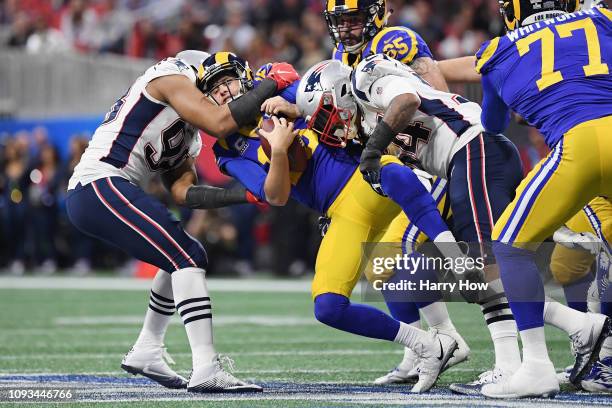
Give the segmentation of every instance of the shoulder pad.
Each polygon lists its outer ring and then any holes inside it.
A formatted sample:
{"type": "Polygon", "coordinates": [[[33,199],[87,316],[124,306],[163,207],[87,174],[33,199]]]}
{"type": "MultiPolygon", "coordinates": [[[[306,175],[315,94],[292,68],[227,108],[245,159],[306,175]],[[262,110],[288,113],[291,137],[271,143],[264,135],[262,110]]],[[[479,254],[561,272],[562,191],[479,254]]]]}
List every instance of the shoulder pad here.
{"type": "Polygon", "coordinates": [[[190,65],[182,60],[172,57],[163,60],[159,62],[146,71],[151,75],[151,79],[167,75],[172,75],[181,74],[187,76],[192,82],[196,83],[196,75],[190,65]]]}
{"type": "Polygon", "coordinates": [[[353,94],[359,98],[367,102],[369,101],[368,95],[372,84],[381,78],[388,75],[392,75],[405,77],[409,77],[414,70],[396,60],[393,59],[384,54],[376,54],[368,57],[359,63],[352,74],[352,82],[353,94]]]}
{"type": "Polygon", "coordinates": [[[428,57],[433,58],[432,54],[424,40],[416,32],[405,27],[387,27],[378,33],[371,41],[367,50],[368,54],[376,54],[383,53],[391,57],[396,59],[405,64],[411,64],[414,59],[421,57],[428,57]]]}
{"type": "Polygon", "coordinates": [[[194,132],[193,140],[191,145],[189,149],[189,156],[193,158],[197,158],[199,155],[203,146],[202,140],[198,130],[194,128],[190,127],[190,131],[194,132]]]}
{"type": "Polygon", "coordinates": [[[493,39],[485,42],[477,52],[476,55],[476,66],[475,68],[477,73],[482,74],[487,72],[490,65],[489,63],[496,52],[498,48],[500,40],[500,36],[493,39]]]}

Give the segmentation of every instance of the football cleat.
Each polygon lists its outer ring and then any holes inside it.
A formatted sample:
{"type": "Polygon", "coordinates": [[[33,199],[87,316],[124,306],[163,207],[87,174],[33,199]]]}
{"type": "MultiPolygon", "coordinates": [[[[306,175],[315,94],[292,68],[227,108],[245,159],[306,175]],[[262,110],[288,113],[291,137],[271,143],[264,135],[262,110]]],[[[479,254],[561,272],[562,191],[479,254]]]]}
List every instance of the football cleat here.
{"type": "Polygon", "coordinates": [[[554,397],[559,391],[559,386],[553,364],[548,360],[525,360],[517,371],[505,381],[483,385],[481,391],[482,395],[491,398],[501,398],[505,399],[514,398],[537,397],[550,398],[554,397]]]}
{"type": "Polygon", "coordinates": [[[158,383],[167,388],[178,389],[187,387],[187,380],[178,374],[167,365],[166,360],[171,364],[175,363],[162,345],[161,347],[146,349],[142,349],[134,347],[125,355],[122,361],[121,368],[131,374],[136,375],[142,375],[158,383]]]}
{"type": "Polygon", "coordinates": [[[570,384],[570,376],[573,366],[574,365],[571,365],[566,367],[561,371],[556,374],[557,378],[558,381],[560,385],[566,384],[570,384]]]}
{"type": "Polygon", "coordinates": [[[415,351],[420,360],[418,368],[419,379],[417,383],[412,387],[411,392],[416,393],[422,393],[427,391],[433,387],[444,367],[456,351],[458,347],[457,342],[453,337],[442,333],[435,329],[429,329],[428,338],[426,342],[419,344],[415,351]]]}
{"type": "Polygon", "coordinates": [[[453,338],[457,343],[457,349],[442,369],[441,373],[454,366],[458,364],[468,360],[470,355],[470,348],[460,334],[455,330],[450,331],[439,329],[438,331],[440,334],[447,335],[453,338]]]}
{"type": "Polygon", "coordinates": [[[500,383],[507,380],[510,376],[510,373],[506,373],[501,369],[496,367],[492,370],[489,370],[479,375],[478,379],[468,383],[463,384],[461,383],[452,383],[449,387],[452,392],[465,395],[480,395],[483,385],[500,383]]]}
{"type": "Polygon", "coordinates": [[[187,388],[187,392],[204,393],[235,393],[258,392],[262,392],[263,388],[257,385],[247,383],[235,377],[223,369],[222,362],[226,363],[229,367],[230,371],[233,371],[233,360],[226,356],[222,357],[216,356],[212,365],[196,369],[192,371],[187,388]]]}
{"type": "Polygon", "coordinates": [[[588,375],[580,382],[583,389],[592,392],[612,393],[612,357],[606,357],[601,360],[594,363],[592,368],[588,375]]]}
{"type": "Polygon", "coordinates": [[[598,358],[602,343],[606,338],[612,334],[612,320],[604,315],[591,313],[586,313],[587,321],[582,330],[570,337],[572,346],[576,353],[576,357],[574,366],[570,375],[570,382],[577,386],[580,386],[581,381],[589,372],[593,364],[598,358]]]}
{"type": "Polygon", "coordinates": [[[385,375],[374,380],[374,385],[403,384],[416,382],[418,379],[418,374],[417,367],[419,360],[415,352],[408,348],[405,348],[404,358],[397,367],[390,371],[385,375]]]}

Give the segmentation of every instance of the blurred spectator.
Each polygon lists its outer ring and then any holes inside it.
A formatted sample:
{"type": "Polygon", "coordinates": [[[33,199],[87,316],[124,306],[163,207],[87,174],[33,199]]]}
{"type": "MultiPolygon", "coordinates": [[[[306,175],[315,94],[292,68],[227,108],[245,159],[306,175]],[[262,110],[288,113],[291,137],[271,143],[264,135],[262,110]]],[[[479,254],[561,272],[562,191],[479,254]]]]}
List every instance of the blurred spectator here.
{"type": "MultiPolygon", "coordinates": [[[[136,58],[145,58],[159,60],[173,54],[167,49],[168,45],[168,34],[158,31],[151,20],[146,19],[137,22],[128,40],[127,51],[127,55],[136,58]]],[[[178,48],[174,45],[173,49],[178,48]]]]}
{"type": "Polygon", "coordinates": [[[72,46],[77,49],[85,51],[96,49],[96,30],[98,18],[96,13],[93,9],[89,7],[89,0],[70,0],[68,5],[61,17],[60,29],[68,42],[72,46]]]}
{"type": "MultiPolygon", "coordinates": [[[[66,222],[69,245],[71,267],[68,272],[73,275],[82,276],[86,275],[91,272],[92,264],[92,253],[95,242],[93,238],[84,234],[75,228],[70,221],[66,222]]],[[[87,147],[89,138],[76,136],[71,138],[70,143],[69,157],[62,172],[63,178],[62,190],[65,191],[67,187],[69,179],[87,147]]],[[[62,215],[68,218],[63,210],[62,215]]]]}
{"type": "Polygon", "coordinates": [[[125,44],[126,38],[134,23],[132,14],[128,9],[120,8],[118,4],[119,0],[103,0],[100,5],[98,22],[95,27],[95,31],[96,49],[102,52],[124,53],[125,44]]]}
{"type": "Polygon", "coordinates": [[[42,15],[37,15],[34,27],[34,31],[27,40],[26,51],[32,54],[49,53],[59,53],[69,51],[72,47],[62,32],[49,26],[49,17],[42,15]]]}
{"type": "Polygon", "coordinates": [[[30,19],[26,13],[18,13],[12,23],[10,33],[6,45],[10,47],[24,47],[28,41],[28,37],[32,34],[33,30],[30,19]]]}
{"type": "Polygon", "coordinates": [[[29,205],[27,192],[29,185],[27,146],[27,135],[19,134],[13,139],[8,139],[5,148],[5,160],[3,172],[5,176],[5,185],[3,191],[5,205],[3,209],[3,222],[5,229],[4,234],[6,238],[10,263],[9,268],[10,274],[21,275],[25,272],[26,249],[26,238],[27,214],[29,205]]]}
{"type": "Polygon", "coordinates": [[[239,1],[231,1],[226,4],[227,17],[219,35],[214,39],[210,45],[210,52],[214,52],[224,50],[235,50],[239,54],[244,54],[250,47],[255,34],[255,29],[245,19],[248,14],[246,9],[239,1]]]}
{"type": "Polygon", "coordinates": [[[39,267],[39,271],[44,274],[53,274],[57,269],[57,259],[56,238],[58,230],[58,197],[63,186],[63,178],[60,166],[59,157],[56,148],[49,144],[43,144],[40,149],[40,157],[37,164],[29,172],[29,182],[28,199],[30,203],[28,221],[29,231],[33,249],[33,259],[39,267]]]}

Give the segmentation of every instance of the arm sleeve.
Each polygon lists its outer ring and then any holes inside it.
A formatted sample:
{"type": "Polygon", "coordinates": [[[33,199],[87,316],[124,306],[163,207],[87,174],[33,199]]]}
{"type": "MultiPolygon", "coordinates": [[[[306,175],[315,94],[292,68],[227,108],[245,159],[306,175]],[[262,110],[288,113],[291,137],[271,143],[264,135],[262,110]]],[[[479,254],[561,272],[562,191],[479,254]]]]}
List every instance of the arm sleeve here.
{"type": "Polygon", "coordinates": [[[409,93],[415,95],[418,99],[418,94],[407,78],[392,75],[388,75],[377,80],[372,84],[369,90],[369,98],[371,102],[376,108],[385,109],[390,105],[392,101],[396,96],[409,93]]]}
{"type": "Polygon", "coordinates": [[[483,99],[482,106],[481,122],[486,130],[493,133],[500,133],[504,131],[510,122],[510,110],[500,96],[495,85],[493,84],[490,73],[482,76],[483,99]]]}
{"type": "Polygon", "coordinates": [[[224,162],[223,167],[224,172],[238,180],[244,187],[252,193],[260,200],[265,202],[266,200],[264,188],[265,181],[267,174],[265,170],[256,163],[249,160],[241,159],[229,159],[224,162]]]}

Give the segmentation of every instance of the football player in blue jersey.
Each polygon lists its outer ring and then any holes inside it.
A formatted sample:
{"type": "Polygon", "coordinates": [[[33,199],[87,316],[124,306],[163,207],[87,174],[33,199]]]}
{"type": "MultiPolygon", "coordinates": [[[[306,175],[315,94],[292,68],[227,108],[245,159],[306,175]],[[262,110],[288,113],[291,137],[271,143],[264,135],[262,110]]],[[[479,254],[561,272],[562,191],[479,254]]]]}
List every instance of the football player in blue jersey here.
{"type": "MultiPolygon", "coordinates": [[[[324,13],[330,35],[335,45],[332,57],[353,68],[370,55],[382,53],[409,66],[435,89],[448,92],[448,85],[429,48],[419,34],[409,28],[396,26],[392,27],[387,26],[388,13],[386,0],[327,0],[324,13]]],[[[507,372],[516,369],[520,360],[517,337],[518,333],[509,308],[503,293],[497,293],[490,298],[479,302],[496,350],[496,367],[505,367],[507,372]]],[[[501,211],[497,211],[497,206],[502,200],[497,200],[493,205],[485,194],[479,194],[484,190],[480,189],[476,192],[474,208],[465,207],[465,212],[456,215],[472,225],[468,235],[461,236],[461,240],[473,242],[490,242],[490,232],[493,228],[483,221],[479,228],[478,220],[486,220],[488,215],[486,208],[492,208],[496,218],[501,211]],[[477,234],[478,229],[484,230],[483,234],[477,234]]],[[[401,373],[408,373],[409,358],[405,358],[396,369],[390,371],[388,375],[379,378],[374,382],[381,383],[403,382],[409,378],[401,373]]],[[[408,148],[399,138],[394,142],[399,148],[399,156],[409,157],[415,153],[409,149],[416,149],[416,144],[408,148]]],[[[494,260],[487,267],[487,279],[499,282],[498,274],[494,260]]],[[[503,167],[505,163],[496,163],[492,160],[487,160],[487,167],[494,166],[503,167]]],[[[483,168],[472,173],[492,174],[492,167],[487,171],[483,168]]],[[[412,316],[399,314],[395,316],[401,320],[411,320],[412,316]]],[[[480,166],[482,160],[471,164],[475,168],[480,166]]],[[[520,172],[516,165],[513,169],[520,172]]],[[[440,182],[446,185],[446,179],[440,182]]],[[[512,191],[515,186],[509,186],[512,191]]]]}
{"type": "MultiPolygon", "coordinates": [[[[516,0],[512,2],[501,2],[501,10],[508,33],[485,43],[477,54],[476,70],[481,74],[484,94],[482,122],[488,130],[502,131],[510,121],[510,110],[515,111],[541,132],[552,151],[527,176],[518,188],[516,197],[501,216],[494,228],[494,251],[499,262],[503,281],[523,340],[523,365],[507,383],[486,385],[482,391],[486,396],[502,398],[553,395],[560,389],[546,349],[543,327],[544,292],[534,259],[534,248],[586,204],[597,196],[609,197],[612,193],[612,139],[609,132],[612,127],[612,83],[609,66],[612,62],[612,12],[602,8],[580,10],[578,0],[539,2],[516,0]]],[[[600,314],[574,320],[576,334],[572,338],[578,355],[569,379],[576,384],[587,374],[610,330],[610,320],[600,314]]]]}
{"type": "Polygon", "coordinates": [[[354,67],[366,57],[370,55],[383,53],[405,64],[409,65],[435,88],[444,91],[448,91],[447,85],[439,70],[431,52],[425,42],[418,33],[406,27],[398,26],[387,26],[387,20],[392,11],[387,11],[387,0],[326,0],[324,14],[331,38],[335,45],[332,58],[339,60],[350,67],[354,67]]]}
{"type": "MultiPolygon", "coordinates": [[[[289,139],[291,127],[284,119],[273,118],[275,127],[273,132],[259,131],[268,141],[271,147],[266,154],[254,127],[241,129],[238,133],[215,144],[214,149],[219,167],[225,172],[238,180],[258,197],[275,205],[284,205],[290,197],[322,213],[328,214],[332,221],[318,253],[312,290],[315,316],[320,321],[337,329],[360,335],[397,342],[411,348],[420,359],[419,380],[411,391],[424,392],[430,388],[455,351],[460,337],[449,320],[434,323],[431,327],[440,326],[429,335],[417,328],[397,320],[372,307],[350,302],[349,297],[360,275],[361,249],[362,242],[379,242],[403,209],[436,243],[445,242],[441,250],[448,257],[464,257],[457,246],[447,246],[455,241],[442,219],[431,196],[414,173],[392,156],[383,156],[383,183],[390,198],[375,193],[357,171],[359,149],[346,148],[334,136],[319,134],[310,129],[299,131],[307,159],[306,169],[290,172],[287,151],[293,138],[289,139]]],[[[306,75],[306,79],[300,82],[299,94],[312,93],[307,86],[312,82],[312,89],[328,89],[320,82],[332,82],[339,77],[345,81],[345,91],[350,85],[347,80],[350,69],[336,61],[315,65],[306,75]]],[[[326,128],[339,125],[333,121],[339,117],[320,109],[313,120],[326,128]]],[[[422,307],[440,308],[445,306],[430,297],[422,307]]],[[[308,99],[318,107],[321,91],[308,99]]],[[[225,77],[209,78],[211,89],[225,77]]],[[[224,74],[231,78],[233,68],[226,65],[224,74]]],[[[349,93],[335,95],[342,100],[350,100],[349,93]]]]}

